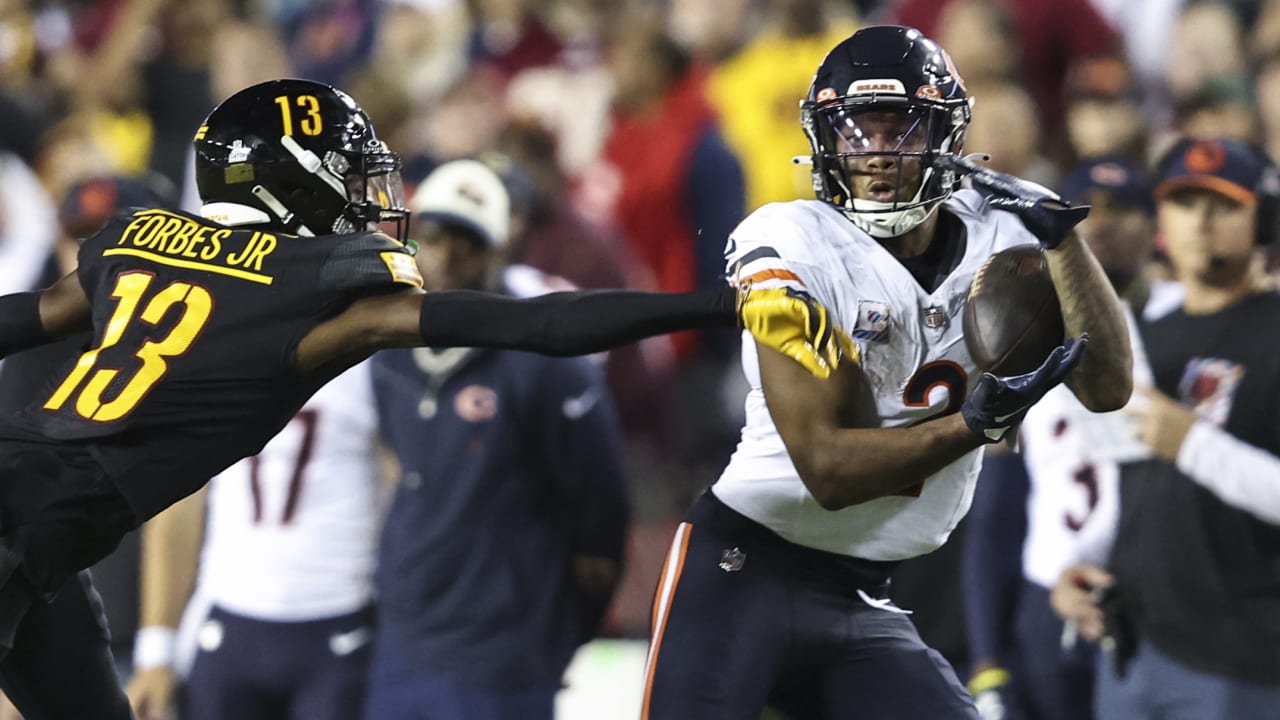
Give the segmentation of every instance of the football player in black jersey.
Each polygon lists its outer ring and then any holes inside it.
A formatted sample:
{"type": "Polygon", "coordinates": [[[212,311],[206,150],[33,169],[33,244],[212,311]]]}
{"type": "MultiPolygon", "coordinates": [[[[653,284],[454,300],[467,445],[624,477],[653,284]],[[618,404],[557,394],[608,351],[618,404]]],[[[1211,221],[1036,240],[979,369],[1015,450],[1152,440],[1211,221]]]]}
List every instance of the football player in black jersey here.
{"type": "Polygon", "coordinates": [[[554,354],[584,354],[659,333],[737,323],[821,375],[840,359],[823,308],[805,297],[778,291],[742,292],[731,287],[682,295],[593,290],[518,301],[477,293],[424,293],[412,252],[404,243],[407,222],[397,158],[376,135],[369,119],[350,96],[329,86],[302,80],[277,80],[246,88],[216,107],[195,135],[197,185],[204,204],[199,215],[147,207],[119,215],[81,245],[78,269],[44,291],[0,297],[0,356],[91,329],[91,345],[69,366],[56,370],[35,404],[0,421],[0,654],[0,685],[28,718],[129,718],[132,714],[115,678],[95,593],[82,570],[113,549],[123,535],[237,460],[260,450],[322,384],[378,349],[421,345],[502,347],[554,354]],[[49,616],[47,599],[68,592],[83,608],[74,621],[49,616]]]}

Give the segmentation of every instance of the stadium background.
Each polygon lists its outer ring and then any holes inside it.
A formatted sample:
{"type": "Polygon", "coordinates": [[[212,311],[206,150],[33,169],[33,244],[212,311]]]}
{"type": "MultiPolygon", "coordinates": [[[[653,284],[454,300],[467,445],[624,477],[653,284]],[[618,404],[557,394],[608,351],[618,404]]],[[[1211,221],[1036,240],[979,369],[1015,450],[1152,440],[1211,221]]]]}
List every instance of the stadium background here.
{"type": "MultiPolygon", "coordinates": [[[[585,0],[30,0],[2,0],[0,9],[0,293],[30,289],[58,236],[58,209],[72,183],[90,175],[158,176],[175,186],[188,209],[196,206],[189,165],[190,138],[209,108],[236,89],[270,77],[298,76],[348,89],[372,116],[381,135],[406,158],[405,179],[411,186],[441,161],[495,152],[514,199],[519,259],[582,286],[626,286],[674,290],[714,281],[705,271],[723,249],[724,233],[702,231],[693,220],[704,215],[742,215],[767,202],[812,196],[807,170],[790,160],[809,151],[798,125],[798,102],[825,50],[864,23],[898,22],[919,27],[949,50],[977,102],[966,149],[990,153],[994,167],[1052,186],[1080,158],[1113,153],[1146,164],[1177,134],[1245,137],[1280,155],[1280,0],[1185,2],[1178,0],[585,0]],[[721,141],[731,164],[712,174],[696,167],[696,142],[708,134],[721,141]],[[686,203],[688,222],[654,227],[644,208],[686,203]]],[[[714,479],[736,440],[742,386],[731,338],[707,336],[653,341],[610,362],[610,380],[627,428],[636,514],[628,572],[601,639],[584,650],[570,672],[562,717],[632,717],[638,699],[649,599],[671,530],[694,495],[714,479]]],[[[954,563],[963,528],[948,548],[903,568],[899,603],[916,609],[923,634],[957,664],[964,660],[954,563]]],[[[120,638],[128,639],[136,541],[100,572],[120,638]]]]}

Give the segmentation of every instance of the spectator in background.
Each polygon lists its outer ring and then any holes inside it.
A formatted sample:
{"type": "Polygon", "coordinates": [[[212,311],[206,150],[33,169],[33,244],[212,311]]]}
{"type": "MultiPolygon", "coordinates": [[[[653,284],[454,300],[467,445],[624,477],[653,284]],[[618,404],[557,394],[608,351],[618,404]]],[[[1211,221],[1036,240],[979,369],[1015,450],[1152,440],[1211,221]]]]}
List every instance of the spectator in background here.
{"type": "MultiPolygon", "coordinates": [[[[1280,47],[1274,52],[1264,57],[1258,64],[1254,78],[1253,96],[1257,104],[1257,114],[1259,121],[1259,143],[1270,157],[1280,157],[1280,47]]],[[[1279,13],[1276,20],[1280,20],[1279,13]]]]}
{"type": "Polygon", "coordinates": [[[1143,99],[1130,67],[1120,55],[1106,54],[1079,60],[1070,70],[1064,90],[1066,101],[1066,133],[1071,157],[1084,159],[1118,155],[1137,165],[1146,165],[1148,125],[1143,115],[1143,99]]]}
{"type": "MultiPolygon", "coordinates": [[[[604,146],[602,160],[607,170],[598,177],[587,177],[585,181],[606,183],[613,190],[606,200],[607,216],[621,229],[630,257],[647,277],[644,287],[672,292],[708,287],[722,280],[722,253],[730,231],[744,214],[745,190],[741,167],[719,133],[715,114],[706,97],[706,70],[691,63],[688,54],[667,35],[658,21],[640,16],[627,16],[618,20],[609,49],[609,65],[616,83],[613,105],[613,126],[604,146]]],[[[692,360],[696,348],[693,334],[672,336],[680,359],[692,360]]],[[[723,354],[732,343],[727,342],[719,349],[723,354]]]]}
{"type": "MultiPolygon", "coordinates": [[[[988,448],[970,512],[963,558],[963,602],[970,654],[970,688],[983,719],[1087,720],[1091,718],[1095,649],[1082,643],[1063,648],[1063,625],[1049,606],[1049,591],[1064,568],[1072,562],[1073,548],[1089,535],[1114,522],[1118,498],[1118,464],[1108,452],[1127,429],[1117,416],[1091,413],[1064,387],[1053,389],[1029,411],[1019,430],[1019,455],[988,448]]],[[[1116,156],[1087,160],[1071,172],[1062,184],[1063,199],[1093,207],[1078,229],[1117,292],[1136,313],[1141,313],[1149,290],[1145,274],[1153,249],[1154,227],[1150,188],[1138,167],[1116,156]]]]}
{"type": "MultiPolygon", "coordinates": [[[[693,63],[688,53],[669,36],[658,19],[632,13],[618,19],[608,47],[609,67],[615,80],[612,125],[596,172],[587,172],[581,181],[604,199],[605,218],[622,232],[629,275],[639,287],[672,291],[711,287],[723,280],[723,254],[730,231],[744,214],[745,186],[741,166],[720,133],[716,115],[706,96],[706,68],[693,63]]],[[[654,471],[671,495],[671,509],[684,507],[714,476],[736,443],[741,413],[726,387],[739,379],[734,360],[738,337],[733,331],[718,330],[669,336],[675,371],[672,387],[663,398],[661,436],[657,443],[636,454],[642,463],[652,459],[658,464],[654,471]]]]}
{"type": "Polygon", "coordinates": [[[1021,70],[1018,63],[1022,53],[1019,45],[1015,21],[1006,4],[993,0],[953,0],[941,8],[937,24],[939,42],[948,48],[955,66],[965,68],[965,82],[970,85],[1006,81],[1020,81],[1021,70]]]}
{"type": "Polygon", "coordinates": [[[541,3],[531,0],[472,0],[468,4],[472,11],[472,25],[469,53],[473,63],[491,66],[505,81],[525,69],[555,64],[560,58],[564,45],[545,23],[536,10],[541,3]]]}
{"type": "Polygon", "coordinates": [[[1241,75],[1247,71],[1244,34],[1239,17],[1222,1],[1199,1],[1186,3],[1166,41],[1168,49],[1164,75],[1165,83],[1175,103],[1203,88],[1205,84],[1215,78],[1241,75]]]}
{"type": "Polygon", "coordinates": [[[1113,646],[1097,675],[1097,712],[1100,720],[1271,718],[1280,703],[1280,626],[1276,623],[1280,592],[1275,550],[1280,547],[1280,365],[1280,336],[1265,330],[1280,320],[1280,293],[1259,290],[1253,272],[1259,244],[1277,240],[1275,166],[1256,149],[1232,139],[1188,140],[1177,142],[1160,163],[1155,190],[1158,225],[1185,296],[1180,308],[1140,328],[1148,365],[1134,365],[1138,389],[1130,409],[1141,446],[1120,469],[1120,513],[1112,535],[1080,552],[1109,558],[1109,571],[1088,560],[1063,572],[1052,591],[1053,608],[1090,640],[1109,635],[1113,646]],[[1097,591],[1108,599],[1100,606],[1097,591]]]}
{"type": "Polygon", "coordinates": [[[381,514],[376,421],[367,361],[348,370],[318,391],[286,427],[256,455],[240,461],[217,476],[203,489],[168,509],[144,526],[141,613],[143,624],[135,657],[137,672],[127,691],[139,720],[161,720],[181,676],[184,681],[182,720],[259,719],[346,720],[360,716],[372,640],[372,573],[381,514]],[[180,623],[193,649],[174,643],[180,623]]]}
{"type": "Polygon", "coordinates": [[[828,0],[786,0],[769,4],[763,26],[743,48],[712,70],[707,91],[718,115],[725,140],[742,163],[747,189],[746,210],[753,210],[769,202],[792,200],[813,195],[809,168],[794,164],[791,159],[808,151],[803,138],[793,131],[799,100],[804,96],[814,68],[829,48],[858,29],[856,19],[847,10],[828,0]]]}
{"type": "Polygon", "coordinates": [[[989,167],[1049,186],[1056,184],[1057,168],[1040,154],[1042,146],[1040,129],[1036,121],[1036,109],[1031,97],[1019,84],[1009,80],[993,80],[980,83],[972,83],[969,87],[970,96],[983,107],[983,112],[975,113],[966,136],[966,147],[989,149],[989,167]]]}
{"type": "MultiPolygon", "coordinates": [[[[1120,38],[1088,0],[995,0],[995,7],[1008,13],[1015,51],[1010,54],[1015,64],[1014,70],[1034,99],[1046,139],[1055,137],[1062,127],[1062,90],[1066,71],[1077,58],[1090,56],[1119,48],[1120,38]]],[[[943,11],[954,2],[971,2],[975,0],[902,0],[888,4],[883,20],[917,28],[927,36],[940,36],[943,30],[943,11]]],[[[1002,43],[1001,36],[993,35],[969,38],[970,43],[1002,43]]]]}
{"type": "Polygon", "coordinates": [[[320,2],[290,3],[276,19],[289,52],[290,61],[301,77],[328,84],[341,86],[346,82],[348,72],[368,56],[373,45],[380,8],[379,0],[321,0],[320,2]]]}
{"type": "MultiPolygon", "coordinates": [[[[375,390],[383,432],[400,465],[400,480],[382,535],[376,579],[379,621],[365,715],[370,720],[420,717],[425,706],[440,720],[550,720],[564,672],[577,647],[595,635],[619,578],[629,501],[622,471],[621,435],[600,372],[585,359],[552,358],[517,352],[451,348],[384,352],[374,359],[375,390]]],[[[512,295],[538,294],[546,289],[541,276],[527,267],[505,265],[509,233],[509,198],[498,176],[478,161],[460,160],[440,165],[419,187],[411,201],[419,264],[432,289],[496,289],[512,295]]]]}
{"type": "MultiPolygon", "coordinates": [[[[499,140],[500,153],[484,153],[480,159],[501,177],[511,199],[511,224],[507,258],[582,288],[624,287],[630,284],[618,235],[587,219],[568,202],[567,181],[559,167],[554,137],[537,126],[522,122],[506,126],[499,140]]],[[[674,368],[668,340],[646,340],[609,351],[605,367],[612,397],[629,440],[634,441],[637,436],[656,437],[674,368]]]]}
{"type": "Polygon", "coordinates": [[[1258,122],[1251,94],[1251,87],[1245,75],[1241,74],[1208,78],[1200,88],[1179,98],[1175,106],[1175,124],[1181,135],[1188,137],[1202,138],[1225,137],[1252,143],[1258,138],[1258,122]]]}
{"type": "Polygon", "coordinates": [[[671,0],[666,6],[666,27],[672,39],[689,54],[695,62],[711,67],[732,56],[748,39],[755,28],[757,11],[762,10],[761,6],[780,3],[754,3],[749,0],[722,0],[712,3],[701,0],[671,0]]]}

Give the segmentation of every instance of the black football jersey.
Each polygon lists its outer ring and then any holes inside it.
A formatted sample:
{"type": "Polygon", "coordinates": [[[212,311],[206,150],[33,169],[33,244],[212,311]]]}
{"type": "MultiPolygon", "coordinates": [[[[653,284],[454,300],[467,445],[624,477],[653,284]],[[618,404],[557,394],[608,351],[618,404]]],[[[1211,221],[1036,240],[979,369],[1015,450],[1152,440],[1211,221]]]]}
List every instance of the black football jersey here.
{"type": "Polygon", "coordinates": [[[151,208],[115,218],[84,243],[79,254],[79,280],[92,306],[93,346],[55,376],[42,399],[25,410],[24,424],[48,439],[85,446],[114,481],[141,520],[150,517],[242,457],[258,453],[319,387],[347,366],[345,362],[303,373],[292,365],[296,346],[317,324],[341,312],[358,296],[422,286],[412,253],[391,238],[378,232],[308,237],[223,226],[193,215],[151,208]]]}

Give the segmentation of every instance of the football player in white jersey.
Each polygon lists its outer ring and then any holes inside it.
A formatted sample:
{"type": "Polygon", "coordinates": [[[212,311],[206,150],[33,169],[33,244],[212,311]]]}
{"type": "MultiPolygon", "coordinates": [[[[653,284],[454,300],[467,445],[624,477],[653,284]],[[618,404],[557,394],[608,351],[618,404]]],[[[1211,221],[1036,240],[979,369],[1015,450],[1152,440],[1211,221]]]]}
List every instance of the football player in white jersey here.
{"type": "Polygon", "coordinates": [[[140,670],[129,691],[140,720],[161,716],[175,681],[176,657],[173,629],[185,603],[184,636],[192,635],[195,645],[182,699],[184,720],[346,719],[360,716],[370,651],[372,578],[381,511],[376,418],[368,363],[359,364],[326,384],[259,454],[242,460],[211,480],[207,491],[159,516],[144,532],[142,624],[135,660],[140,670]],[[187,601],[202,525],[204,529],[194,592],[187,601]]]}
{"type": "MultiPolygon", "coordinates": [[[[1019,454],[987,455],[976,492],[963,551],[965,610],[972,674],[969,684],[983,718],[1014,720],[1026,712],[1041,720],[1086,720],[1092,716],[1094,654],[1092,645],[1075,642],[1050,607],[1049,592],[1063,571],[1115,523],[1118,510],[1118,460],[1137,449],[1132,430],[1119,414],[1095,414],[1085,409],[1065,387],[1050,390],[1027,414],[1019,432],[1019,454]]],[[[1151,319],[1162,305],[1145,302],[1151,291],[1145,272],[1152,257],[1155,233],[1153,200],[1143,172],[1124,159],[1106,156],[1085,161],[1064,179],[1061,192],[1066,200],[1090,203],[1093,211],[1078,229],[1128,308],[1151,319]]],[[[1140,382],[1146,365],[1132,315],[1128,313],[1136,376],[1140,382]]],[[[1106,557],[1089,558],[1101,565],[1106,557]]]]}
{"type": "Polygon", "coordinates": [[[832,321],[852,339],[845,364],[824,381],[784,357],[745,338],[742,362],[750,387],[741,442],[718,482],[696,502],[677,532],[655,596],[643,715],[645,719],[755,718],[766,704],[803,718],[977,718],[971,699],[943,658],[923,644],[907,616],[887,599],[888,576],[896,563],[939,547],[969,508],[984,443],[1000,441],[1046,391],[1064,380],[1090,410],[1113,410],[1123,406],[1131,391],[1129,344],[1121,307],[1096,260],[1071,229],[1086,213],[1039,186],[987,170],[960,156],[971,109],[962,80],[944,50],[912,28],[879,26],[864,29],[834,47],[819,68],[800,114],[811,145],[816,200],[765,205],[731,234],[727,263],[741,283],[806,291],[830,310],[832,321]],[[975,272],[992,253],[1018,244],[1044,246],[1070,338],[1033,373],[1005,378],[979,372],[966,351],[960,320],[975,272]],[[985,192],[955,189],[962,174],[985,192]]]}

